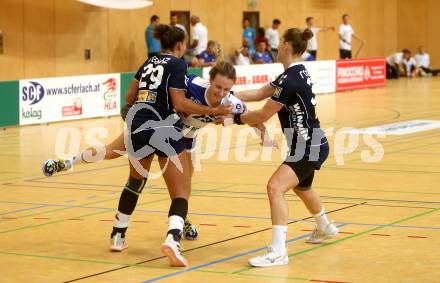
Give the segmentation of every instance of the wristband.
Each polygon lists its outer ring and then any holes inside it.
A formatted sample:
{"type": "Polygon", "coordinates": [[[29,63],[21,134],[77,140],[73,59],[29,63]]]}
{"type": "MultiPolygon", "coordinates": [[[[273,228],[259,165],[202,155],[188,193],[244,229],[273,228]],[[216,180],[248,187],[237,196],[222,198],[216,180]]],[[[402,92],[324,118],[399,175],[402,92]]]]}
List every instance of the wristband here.
{"type": "Polygon", "coordinates": [[[241,114],[234,114],[234,123],[238,125],[242,125],[244,124],[241,120],[241,114]]]}

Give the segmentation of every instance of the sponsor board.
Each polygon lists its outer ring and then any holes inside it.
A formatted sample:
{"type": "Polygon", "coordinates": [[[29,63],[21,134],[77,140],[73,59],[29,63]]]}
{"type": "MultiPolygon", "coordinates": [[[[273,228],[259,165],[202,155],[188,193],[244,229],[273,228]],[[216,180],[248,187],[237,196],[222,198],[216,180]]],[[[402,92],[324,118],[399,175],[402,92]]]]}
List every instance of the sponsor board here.
{"type": "Polygon", "coordinates": [[[323,61],[314,61],[302,62],[308,71],[312,80],[312,89],[315,94],[324,93],[332,93],[336,91],[336,60],[325,60],[323,61]]]}
{"type": "Polygon", "coordinates": [[[114,115],[118,115],[120,110],[120,74],[108,74],[104,75],[81,76],[53,78],[22,80],[19,83],[19,89],[20,125],[25,125],[77,119],[98,117],[114,115]]]}
{"type": "Polygon", "coordinates": [[[355,129],[344,131],[345,133],[364,134],[372,134],[395,135],[402,135],[409,134],[436,129],[440,129],[440,120],[408,120],[410,121],[405,121],[389,124],[361,129],[355,129]]]}
{"type": "MultiPolygon", "coordinates": [[[[284,72],[283,64],[278,63],[273,64],[261,64],[242,66],[235,66],[237,77],[235,84],[233,88],[234,91],[240,91],[252,89],[257,89],[271,82],[277,78],[277,76],[284,72]]],[[[203,68],[203,78],[209,79],[209,72],[211,68],[203,68]]]]}
{"type": "Polygon", "coordinates": [[[337,91],[372,87],[385,85],[386,77],[386,67],[384,58],[374,58],[372,59],[363,59],[341,60],[336,61],[336,89],[337,91]]]}
{"type": "MultiPolygon", "coordinates": [[[[278,63],[272,64],[259,64],[243,66],[235,66],[237,74],[237,79],[233,88],[234,91],[239,91],[253,89],[257,89],[275,80],[280,74],[284,72],[284,68],[282,64],[278,63]]],[[[308,71],[312,79],[312,89],[315,94],[320,93],[324,93],[335,92],[336,87],[335,82],[336,64],[334,60],[329,60],[327,61],[302,62],[308,71]]],[[[203,68],[203,77],[209,79],[209,72],[211,68],[203,68]]]]}

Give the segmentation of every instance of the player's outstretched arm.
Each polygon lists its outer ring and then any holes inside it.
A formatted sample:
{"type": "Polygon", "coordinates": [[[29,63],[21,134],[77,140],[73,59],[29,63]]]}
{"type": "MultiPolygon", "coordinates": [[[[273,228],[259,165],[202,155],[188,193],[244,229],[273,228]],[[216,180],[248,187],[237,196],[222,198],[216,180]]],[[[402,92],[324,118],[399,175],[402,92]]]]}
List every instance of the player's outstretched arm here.
{"type": "Polygon", "coordinates": [[[234,117],[234,122],[238,124],[244,124],[254,125],[263,123],[267,121],[276,113],[280,111],[283,106],[283,105],[272,100],[268,100],[264,106],[260,110],[246,112],[245,114],[235,114],[234,117]]]}
{"type": "Polygon", "coordinates": [[[268,84],[259,89],[253,90],[249,90],[238,92],[235,93],[235,96],[241,100],[245,102],[260,101],[265,99],[273,95],[274,91],[274,87],[270,84],[268,84]]]}
{"type": "Polygon", "coordinates": [[[210,107],[198,104],[187,98],[186,98],[184,90],[170,88],[170,93],[174,108],[177,112],[181,112],[186,114],[219,115],[226,115],[230,114],[232,109],[232,105],[221,105],[214,107],[210,107]]]}

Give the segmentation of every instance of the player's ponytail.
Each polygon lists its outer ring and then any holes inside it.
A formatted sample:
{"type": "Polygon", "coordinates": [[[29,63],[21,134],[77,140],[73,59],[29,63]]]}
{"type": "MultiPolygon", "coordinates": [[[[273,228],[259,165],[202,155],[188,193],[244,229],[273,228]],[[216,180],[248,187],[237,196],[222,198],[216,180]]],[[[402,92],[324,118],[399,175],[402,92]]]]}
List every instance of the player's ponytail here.
{"type": "Polygon", "coordinates": [[[178,42],[184,42],[185,40],[185,34],[182,29],[178,28],[178,27],[161,24],[156,26],[154,30],[153,35],[156,39],[160,40],[162,50],[173,50],[178,42]]]}
{"type": "Polygon", "coordinates": [[[297,28],[291,28],[287,30],[286,31],[283,36],[285,42],[287,42],[291,45],[294,54],[301,55],[303,54],[307,47],[308,41],[309,40],[313,37],[313,32],[309,29],[301,30],[297,28]]]}

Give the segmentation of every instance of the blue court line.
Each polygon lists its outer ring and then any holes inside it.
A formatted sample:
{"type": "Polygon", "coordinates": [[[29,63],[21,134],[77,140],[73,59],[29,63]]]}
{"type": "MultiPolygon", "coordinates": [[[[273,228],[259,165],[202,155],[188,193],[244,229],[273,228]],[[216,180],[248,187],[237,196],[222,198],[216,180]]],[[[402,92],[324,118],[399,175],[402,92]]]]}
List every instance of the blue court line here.
{"type": "Polygon", "coordinates": [[[24,209],[16,210],[3,213],[0,213],[0,215],[4,215],[16,213],[26,211],[46,207],[50,205],[41,205],[39,206],[33,207],[24,209]]]}
{"type": "MultiPolygon", "coordinates": [[[[262,251],[266,249],[266,247],[261,247],[263,248],[259,248],[251,250],[247,252],[241,253],[228,257],[213,261],[197,266],[187,269],[175,272],[165,275],[152,278],[142,282],[142,283],[146,283],[153,282],[172,277],[186,273],[206,267],[214,265],[220,263],[229,261],[240,257],[262,251]]],[[[298,237],[287,240],[286,243],[289,243],[297,241],[305,238],[312,234],[310,233],[306,234],[298,237]]],[[[341,227],[346,226],[346,224],[342,224],[337,227],[341,227]]]]}
{"type": "MultiPolygon", "coordinates": [[[[366,226],[384,227],[403,228],[423,229],[428,230],[440,230],[440,227],[418,226],[408,226],[396,225],[376,224],[369,223],[349,222],[345,222],[335,221],[335,223],[340,224],[366,226]]],[[[248,219],[265,220],[269,220],[272,218],[268,217],[251,216],[243,215],[223,214],[205,213],[189,213],[187,214],[197,216],[220,217],[248,219]]],[[[33,203],[27,202],[20,202],[0,201],[0,203],[22,204],[41,205],[41,207],[52,206],[58,207],[73,208],[97,209],[102,210],[112,210],[116,208],[97,207],[91,206],[74,206],[54,204],[33,203]]],[[[151,213],[155,213],[168,214],[168,211],[139,209],[136,209],[137,212],[151,213]]],[[[308,222],[314,223],[314,220],[289,219],[289,221],[293,221],[308,222]]],[[[39,208],[38,206],[34,209],[39,208]]]]}

